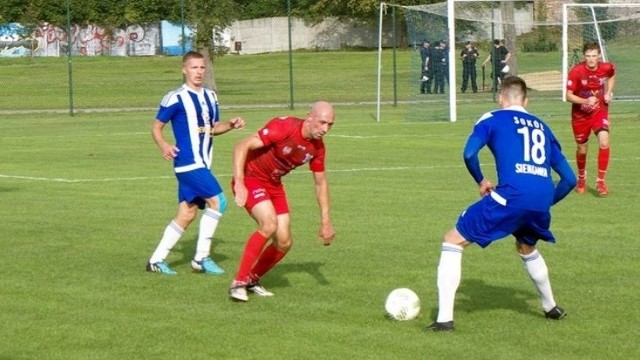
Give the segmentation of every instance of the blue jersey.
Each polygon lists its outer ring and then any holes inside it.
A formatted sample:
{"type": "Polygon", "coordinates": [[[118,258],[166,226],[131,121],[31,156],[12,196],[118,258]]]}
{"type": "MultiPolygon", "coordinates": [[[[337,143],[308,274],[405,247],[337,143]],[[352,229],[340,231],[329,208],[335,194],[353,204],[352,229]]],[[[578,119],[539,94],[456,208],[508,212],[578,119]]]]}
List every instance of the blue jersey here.
{"type": "Polygon", "coordinates": [[[213,90],[205,89],[197,92],[184,85],[179,89],[169,92],[163,99],[157,114],[156,119],[164,123],[171,121],[172,128],[179,151],[174,159],[174,169],[176,173],[180,173],[196,169],[204,168],[211,169],[213,138],[212,134],[215,123],[219,121],[219,113],[217,97],[213,90]]]}
{"type": "Polygon", "coordinates": [[[540,119],[526,111],[523,107],[515,106],[485,113],[476,123],[465,149],[465,160],[472,175],[479,183],[483,178],[478,165],[476,168],[470,164],[472,158],[477,159],[477,152],[486,145],[492,153],[495,159],[498,183],[492,194],[492,198],[505,206],[536,211],[548,211],[554,201],[554,194],[555,188],[552,177],[552,170],[561,166],[566,166],[566,159],[562,153],[560,145],[550,128],[540,119]]]}

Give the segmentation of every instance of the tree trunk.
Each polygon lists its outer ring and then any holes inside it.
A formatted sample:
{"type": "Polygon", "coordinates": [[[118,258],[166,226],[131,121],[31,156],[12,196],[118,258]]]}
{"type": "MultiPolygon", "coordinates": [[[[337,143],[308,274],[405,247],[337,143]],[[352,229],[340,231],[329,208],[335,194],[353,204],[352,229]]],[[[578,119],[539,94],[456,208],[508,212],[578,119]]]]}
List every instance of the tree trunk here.
{"type": "Polygon", "coordinates": [[[510,68],[510,74],[516,75],[518,74],[517,57],[517,32],[515,22],[515,12],[514,3],[509,1],[510,2],[502,2],[503,24],[503,29],[505,37],[505,45],[511,54],[511,58],[509,66],[510,68]]]}
{"type": "Polygon", "coordinates": [[[214,73],[213,62],[214,56],[213,51],[210,47],[199,49],[199,51],[204,57],[206,66],[205,75],[203,82],[203,86],[213,90],[217,92],[214,73]]]}

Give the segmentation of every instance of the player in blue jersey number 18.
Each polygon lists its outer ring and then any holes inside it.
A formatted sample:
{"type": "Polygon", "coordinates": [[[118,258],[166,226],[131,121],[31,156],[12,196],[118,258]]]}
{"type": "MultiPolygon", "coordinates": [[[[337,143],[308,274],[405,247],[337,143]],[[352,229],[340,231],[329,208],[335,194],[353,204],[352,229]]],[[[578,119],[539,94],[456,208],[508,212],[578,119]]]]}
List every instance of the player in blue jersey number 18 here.
{"type": "Polygon", "coordinates": [[[437,319],[425,329],[431,331],[453,331],[454,297],[461,280],[461,262],[463,250],[473,242],[483,248],[495,241],[510,235],[515,237],[516,249],[540,295],[543,310],[546,318],[558,320],[565,316],[566,312],[556,304],[551,287],[546,263],[536,246],[538,240],[555,243],[555,239],[549,228],[551,220],[550,207],[565,197],[576,185],[576,176],[561,151],[561,147],[548,125],[525,109],[527,102],[527,86],[521,78],[511,76],[504,79],[498,96],[501,109],[485,113],[476,123],[464,149],[464,159],[466,167],[479,187],[481,199],[471,205],[460,215],[454,228],[444,235],[437,275],[439,306],[437,319]],[[496,163],[498,181],[496,186],[482,174],[477,153],[486,146],[491,149],[496,163]],[[551,177],[551,169],[560,175],[560,180],[555,187],[551,177]]]}

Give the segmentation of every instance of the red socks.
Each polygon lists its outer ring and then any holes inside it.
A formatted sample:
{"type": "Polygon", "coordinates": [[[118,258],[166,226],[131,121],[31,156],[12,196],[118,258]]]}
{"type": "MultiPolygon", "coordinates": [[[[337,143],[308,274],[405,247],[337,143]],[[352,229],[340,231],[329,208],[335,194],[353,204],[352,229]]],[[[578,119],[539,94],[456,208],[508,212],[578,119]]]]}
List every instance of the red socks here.
{"type": "Polygon", "coordinates": [[[255,279],[259,279],[277,264],[286,254],[286,252],[279,251],[273,243],[265,248],[264,247],[268,239],[256,230],[249,238],[246,244],[235,280],[237,281],[246,282],[250,280],[249,277],[255,279]]]}
{"type": "Polygon", "coordinates": [[[268,239],[261,234],[256,230],[249,238],[246,244],[235,280],[245,282],[248,280],[248,276],[254,264],[260,256],[265,245],[268,239]]]}
{"type": "Polygon", "coordinates": [[[276,265],[286,254],[286,252],[279,251],[274,244],[270,244],[263,252],[258,260],[258,261],[251,271],[251,275],[256,277],[258,279],[260,278],[276,265]]]}
{"type": "Polygon", "coordinates": [[[598,158],[598,180],[604,180],[608,166],[610,157],[610,148],[601,148],[599,149],[598,158]]]}
{"type": "Polygon", "coordinates": [[[578,172],[578,176],[583,179],[586,175],[586,154],[580,154],[577,150],[576,152],[576,161],[578,172]]]}

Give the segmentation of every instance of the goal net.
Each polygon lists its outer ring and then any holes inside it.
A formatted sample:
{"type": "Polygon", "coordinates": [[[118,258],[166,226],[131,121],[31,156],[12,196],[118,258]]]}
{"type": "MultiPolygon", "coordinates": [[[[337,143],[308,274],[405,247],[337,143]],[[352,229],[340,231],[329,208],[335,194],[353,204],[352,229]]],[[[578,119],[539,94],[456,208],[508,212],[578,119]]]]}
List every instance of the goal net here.
{"type": "Polygon", "coordinates": [[[393,12],[381,10],[380,23],[381,28],[391,13],[397,16],[393,23],[403,23],[405,27],[395,33],[392,43],[399,45],[398,57],[403,60],[379,64],[378,80],[381,74],[393,72],[395,76],[387,76],[388,81],[378,84],[378,106],[390,100],[379,95],[389,88],[394,87],[394,102],[400,101],[406,104],[406,121],[457,121],[459,111],[480,104],[496,106],[496,92],[499,88],[500,76],[517,75],[527,81],[531,98],[563,101],[564,97],[564,82],[568,68],[582,59],[582,44],[587,40],[599,40],[607,60],[615,63],[619,74],[625,74],[616,85],[615,97],[629,99],[640,98],[640,89],[633,86],[640,77],[635,61],[640,38],[640,5],[627,3],[587,4],[553,0],[517,1],[450,0],[442,3],[414,6],[382,4],[384,8],[395,7],[393,12]],[[465,64],[460,56],[468,41],[480,53],[474,64],[465,64]],[[506,69],[497,62],[495,66],[488,57],[500,59],[504,57],[500,45],[508,50],[506,69]],[[431,54],[430,72],[424,72],[424,53],[431,54]],[[472,83],[472,76],[467,76],[466,85],[462,76],[472,68],[475,72],[476,88],[472,83]],[[430,51],[422,50],[425,39],[429,42],[430,51]],[[499,45],[494,45],[494,40],[502,40],[499,45]],[[438,43],[440,50],[433,51],[438,43]],[[438,79],[438,91],[434,90],[438,79]]]}

